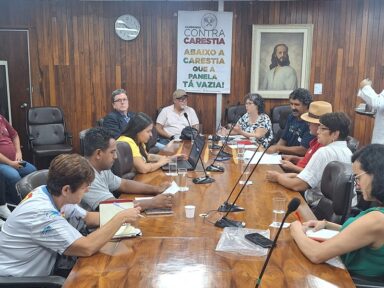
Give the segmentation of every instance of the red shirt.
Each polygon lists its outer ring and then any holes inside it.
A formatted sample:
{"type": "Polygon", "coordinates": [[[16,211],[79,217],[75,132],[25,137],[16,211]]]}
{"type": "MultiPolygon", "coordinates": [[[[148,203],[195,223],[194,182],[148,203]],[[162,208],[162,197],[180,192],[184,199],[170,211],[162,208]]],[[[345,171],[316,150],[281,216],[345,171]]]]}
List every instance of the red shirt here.
{"type": "Polygon", "coordinates": [[[318,141],[317,137],[314,138],[314,139],[310,141],[309,145],[309,149],[307,151],[305,155],[296,165],[302,168],[306,168],[305,167],[311,158],[314,153],[322,146],[318,141]]]}
{"type": "Polygon", "coordinates": [[[0,115],[0,153],[2,154],[9,159],[13,161],[15,160],[16,156],[16,150],[12,140],[18,135],[16,131],[3,116],[0,115]]]}

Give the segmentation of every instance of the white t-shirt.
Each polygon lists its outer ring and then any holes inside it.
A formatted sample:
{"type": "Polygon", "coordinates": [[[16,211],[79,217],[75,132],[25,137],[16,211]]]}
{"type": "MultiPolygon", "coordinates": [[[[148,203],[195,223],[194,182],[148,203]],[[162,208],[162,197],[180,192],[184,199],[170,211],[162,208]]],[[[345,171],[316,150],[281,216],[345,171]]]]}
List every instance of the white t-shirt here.
{"type": "Polygon", "coordinates": [[[351,158],[352,154],[351,150],[347,146],[346,141],[336,141],[331,143],[326,146],[319,148],[313,155],[304,169],[296,176],[307,183],[311,187],[305,191],[305,198],[308,204],[312,207],[316,206],[321,198],[324,197],[322,193],[320,188],[322,175],[325,168],[328,163],[332,161],[337,161],[345,163],[351,163],[351,158]]]}
{"type": "Polygon", "coordinates": [[[376,110],[374,126],[371,143],[384,144],[384,89],[378,96],[371,86],[368,85],[359,91],[358,96],[363,99],[366,103],[376,110]]]}
{"type": "Polygon", "coordinates": [[[65,211],[66,215],[62,215],[57,209],[51,199],[51,196],[45,186],[40,186],[27,195],[25,199],[19,204],[8,218],[0,233],[0,276],[47,276],[51,274],[57,257],[57,253],[61,254],[74,242],[83,236],[74,227],[69,224],[66,218],[75,217],[85,218],[86,211],[77,205],[67,204],[60,211],[65,211]]]}
{"type": "Polygon", "coordinates": [[[94,211],[98,207],[100,202],[115,197],[111,192],[116,190],[120,187],[122,179],[111,172],[111,170],[104,170],[99,172],[94,168],[95,174],[95,179],[91,184],[87,193],[85,193],[81,201],[81,206],[87,210],[91,210],[94,211]]]}
{"type": "Polygon", "coordinates": [[[181,135],[181,132],[184,128],[189,126],[188,120],[185,118],[184,113],[187,113],[191,126],[199,124],[198,118],[194,109],[188,106],[183,109],[185,110],[180,113],[174,110],[174,106],[173,104],[164,108],[163,108],[157,118],[156,123],[161,124],[166,132],[170,135],[181,135]]]}

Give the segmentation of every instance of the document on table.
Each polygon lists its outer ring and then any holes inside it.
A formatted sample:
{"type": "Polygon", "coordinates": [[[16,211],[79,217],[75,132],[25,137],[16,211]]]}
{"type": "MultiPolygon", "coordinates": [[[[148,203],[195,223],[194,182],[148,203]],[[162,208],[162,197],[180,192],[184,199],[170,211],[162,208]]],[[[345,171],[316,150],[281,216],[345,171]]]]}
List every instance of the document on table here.
{"type": "MultiPolygon", "coordinates": [[[[282,161],[281,155],[277,154],[269,154],[265,153],[262,158],[259,164],[281,164],[281,159],[282,161]]],[[[264,152],[256,152],[256,154],[253,158],[250,164],[256,164],[260,158],[263,153],[264,152]]],[[[247,150],[244,154],[244,159],[248,160],[251,159],[254,153],[254,151],[247,150]]]]}

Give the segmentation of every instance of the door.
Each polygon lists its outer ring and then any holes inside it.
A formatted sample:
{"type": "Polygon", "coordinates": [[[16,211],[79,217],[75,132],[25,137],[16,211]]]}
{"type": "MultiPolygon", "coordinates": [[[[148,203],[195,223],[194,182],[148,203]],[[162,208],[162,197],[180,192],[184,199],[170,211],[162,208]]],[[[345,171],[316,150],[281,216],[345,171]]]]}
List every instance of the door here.
{"type": "MultiPolygon", "coordinates": [[[[11,110],[9,114],[12,125],[17,131],[19,135],[22,148],[23,158],[29,161],[31,160],[30,154],[28,150],[28,146],[26,128],[26,112],[31,103],[30,65],[29,64],[29,35],[28,30],[22,30],[0,29],[0,61],[7,61],[9,84],[10,106],[11,110]]],[[[0,111],[4,111],[4,107],[0,107],[0,111]]]]}

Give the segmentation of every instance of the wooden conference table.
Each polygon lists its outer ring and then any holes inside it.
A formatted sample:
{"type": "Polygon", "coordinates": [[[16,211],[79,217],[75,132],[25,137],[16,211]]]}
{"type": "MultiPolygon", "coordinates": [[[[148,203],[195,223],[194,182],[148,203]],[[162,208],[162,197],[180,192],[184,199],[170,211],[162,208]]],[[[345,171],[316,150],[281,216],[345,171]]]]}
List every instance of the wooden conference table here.
{"type": "MultiPolygon", "coordinates": [[[[211,184],[199,185],[193,184],[191,178],[202,175],[202,172],[188,172],[189,192],[178,192],[175,196],[174,214],[170,216],[149,216],[139,219],[135,226],[142,230],[144,236],[107,243],[99,252],[91,257],[79,258],[63,287],[180,287],[187,288],[218,287],[222,288],[231,287],[254,287],[266,257],[244,256],[226,252],[216,252],[215,248],[223,230],[210,223],[220,218],[224,214],[216,212],[206,219],[198,215],[216,209],[228,196],[234,184],[240,176],[241,167],[232,159],[220,164],[225,167],[225,173],[212,173],[211,175],[216,181],[211,184]],[[188,203],[197,206],[194,219],[186,219],[184,208],[188,203]]],[[[283,229],[262,281],[261,287],[355,287],[347,271],[324,264],[315,265],[305,258],[291,237],[288,229],[283,229]]],[[[238,201],[239,205],[246,208],[246,212],[232,213],[228,218],[245,221],[247,228],[267,229],[272,220],[272,196],[283,195],[288,201],[294,197],[302,197],[298,193],[290,191],[277,184],[271,183],[265,180],[266,170],[280,170],[279,165],[259,165],[251,177],[253,184],[246,187],[238,201]]],[[[136,176],[136,180],[152,184],[158,184],[171,179],[160,170],[149,174],[136,176]]],[[[302,203],[298,210],[304,220],[315,219],[312,213],[302,198],[302,203]]],[[[188,152],[190,146],[188,142],[178,148],[188,152]]],[[[211,158],[207,149],[203,153],[204,162],[211,158]]],[[[291,222],[296,218],[291,214],[286,221],[291,222]]],[[[278,229],[270,228],[273,237],[278,229]]]]}

